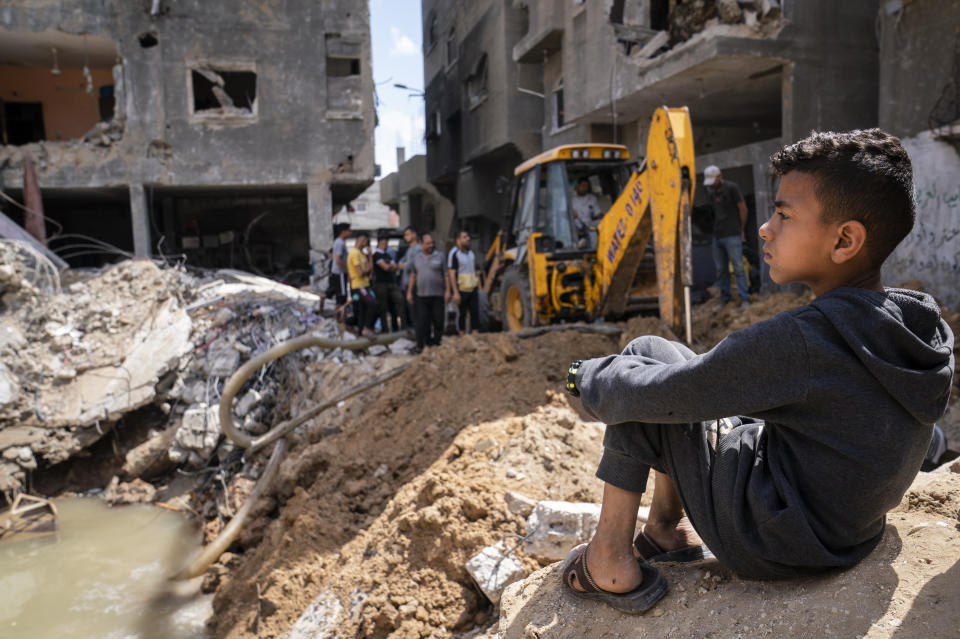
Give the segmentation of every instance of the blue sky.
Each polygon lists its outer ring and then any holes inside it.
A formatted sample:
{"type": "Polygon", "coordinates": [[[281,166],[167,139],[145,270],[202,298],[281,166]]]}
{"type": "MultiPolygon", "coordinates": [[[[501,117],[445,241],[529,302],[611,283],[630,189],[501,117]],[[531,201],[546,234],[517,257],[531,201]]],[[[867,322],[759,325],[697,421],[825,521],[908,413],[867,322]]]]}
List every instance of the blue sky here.
{"type": "Polygon", "coordinates": [[[394,87],[395,82],[423,91],[423,74],[421,24],[421,9],[419,0],[370,0],[373,70],[376,92],[379,99],[378,112],[379,124],[375,132],[375,162],[381,166],[383,176],[396,170],[396,146],[405,146],[406,157],[425,152],[423,139],[424,121],[422,97],[394,87]]]}

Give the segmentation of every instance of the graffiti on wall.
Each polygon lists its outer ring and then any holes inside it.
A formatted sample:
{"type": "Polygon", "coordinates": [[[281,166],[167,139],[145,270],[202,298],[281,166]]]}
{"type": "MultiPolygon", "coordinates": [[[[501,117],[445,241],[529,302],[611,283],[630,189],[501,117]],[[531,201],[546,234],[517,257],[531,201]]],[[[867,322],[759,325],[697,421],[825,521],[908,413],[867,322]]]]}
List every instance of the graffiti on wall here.
{"type": "Polygon", "coordinates": [[[917,209],[916,223],[913,230],[888,259],[884,267],[884,279],[887,284],[896,285],[906,280],[917,280],[944,305],[955,308],[960,302],[960,190],[960,157],[951,145],[937,140],[928,132],[902,140],[913,162],[917,209]]]}

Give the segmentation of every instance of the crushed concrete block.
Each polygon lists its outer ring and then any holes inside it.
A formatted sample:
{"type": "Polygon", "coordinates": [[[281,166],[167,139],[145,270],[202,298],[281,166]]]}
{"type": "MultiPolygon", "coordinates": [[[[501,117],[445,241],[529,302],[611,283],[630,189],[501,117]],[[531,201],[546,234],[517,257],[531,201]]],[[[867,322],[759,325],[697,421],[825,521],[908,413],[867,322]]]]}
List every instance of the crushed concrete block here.
{"type": "Polygon", "coordinates": [[[22,333],[16,325],[6,321],[0,322],[0,349],[7,347],[15,349],[25,346],[27,342],[22,333]]]}
{"type": "Polygon", "coordinates": [[[416,344],[412,341],[405,338],[400,338],[389,345],[390,352],[394,354],[408,354],[409,350],[416,344]]]}
{"type": "Polygon", "coordinates": [[[743,18],[743,13],[737,1],[738,0],[717,0],[716,5],[721,22],[728,24],[737,24],[741,22],[743,18]]]}
{"type": "Polygon", "coordinates": [[[758,15],[756,11],[750,10],[743,10],[744,18],[744,23],[748,26],[755,26],[758,21],[758,15]]]}
{"type": "Polygon", "coordinates": [[[260,393],[254,389],[251,389],[241,398],[237,401],[233,409],[235,414],[239,417],[244,417],[249,413],[251,409],[261,401],[262,397],[260,393]]]}
{"type": "Polygon", "coordinates": [[[335,594],[326,589],[318,595],[297,620],[289,632],[285,635],[285,639],[332,639],[338,636],[344,610],[342,604],[335,594]]]}
{"type": "Polygon", "coordinates": [[[524,549],[527,553],[553,561],[565,558],[571,549],[578,544],[587,542],[592,538],[599,520],[600,505],[592,503],[579,503],[556,501],[541,501],[536,505],[528,519],[524,544],[524,549]]]}
{"type": "Polygon", "coordinates": [[[18,399],[20,392],[18,381],[15,375],[2,363],[0,363],[0,406],[12,403],[18,399]]]}
{"type": "Polygon", "coordinates": [[[181,425],[174,438],[174,443],[169,452],[170,460],[176,463],[186,462],[191,466],[196,467],[206,462],[216,449],[221,435],[218,413],[218,407],[200,404],[186,410],[183,415],[181,425]]]}
{"type": "Polygon", "coordinates": [[[85,370],[67,383],[41,388],[36,402],[39,412],[45,416],[44,426],[91,426],[99,422],[116,421],[125,413],[152,402],[156,396],[156,387],[161,377],[178,364],[181,356],[189,350],[192,321],[175,300],[169,299],[133,338],[120,366],[106,366],[85,370]]]}
{"type": "Polygon", "coordinates": [[[525,518],[529,517],[536,505],[536,501],[520,493],[513,491],[508,491],[505,495],[505,500],[510,511],[525,518]]]}
{"type": "Polygon", "coordinates": [[[240,357],[240,353],[235,349],[227,341],[217,341],[207,349],[206,369],[209,376],[228,377],[233,374],[239,366],[240,357]]]}
{"type": "Polygon", "coordinates": [[[127,452],[122,470],[126,477],[139,477],[147,474],[152,475],[162,473],[170,467],[170,457],[166,454],[172,443],[178,427],[174,426],[151,436],[144,442],[127,452]]]}
{"type": "Polygon", "coordinates": [[[495,604],[499,603],[501,595],[508,585],[525,577],[526,572],[522,563],[512,554],[503,540],[494,545],[486,547],[466,563],[467,570],[489,600],[495,604]]]}
{"type": "Polygon", "coordinates": [[[112,505],[139,503],[147,503],[152,502],[156,495],[157,489],[150,484],[140,479],[135,479],[131,482],[121,483],[118,476],[114,476],[108,486],[99,496],[112,505]]]}
{"type": "Polygon", "coordinates": [[[377,344],[372,346],[367,349],[368,354],[372,356],[379,356],[384,354],[388,352],[388,348],[384,345],[377,344]]]}

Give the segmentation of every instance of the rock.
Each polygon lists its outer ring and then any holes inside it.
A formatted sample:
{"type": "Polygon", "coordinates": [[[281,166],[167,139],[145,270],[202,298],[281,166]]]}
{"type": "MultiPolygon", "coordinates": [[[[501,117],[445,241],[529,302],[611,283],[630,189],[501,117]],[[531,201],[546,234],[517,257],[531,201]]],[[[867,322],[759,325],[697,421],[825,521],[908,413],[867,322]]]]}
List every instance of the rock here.
{"type": "Polygon", "coordinates": [[[400,338],[389,345],[390,352],[394,354],[408,354],[409,350],[416,344],[412,341],[405,338],[400,338]]]}
{"type": "Polygon", "coordinates": [[[529,517],[536,505],[536,501],[521,494],[513,491],[508,491],[505,495],[505,500],[511,513],[517,514],[525,518],[529,517]]]}
{"type": "Polygon", "coordinates": [[[172,443],[178,427],[174,426],[155,434],[139,445],[129,451],[126,455],[122,470],[125,476],[133,478],[142,476],[159,474],[169,469],[171,465],[171,461],[168,455],[166,454],[172,443]]]}
{"type": "Polygon", "coordinates": [[[15,349],[22,347],[26,344],[26,340],[17,326],[11,322],[5,321],[0,321],[0,349],[7,347],[15,349]]]}
{"type": "Polygon", "coordinates": [[[207,349],[206,369],[209,376],[228,377],[239,367],[240,354],[230,343],[225,340],[218,340],[207,349]]]}
{"type": "Polygon", "coordinates": [[[757,12],[752,10],[743,10],[744,19],[744,23],[748,26],[755,26],[758,21],[757,12]]]}
{"type": "Polygon", "coordinates": [[[600,505],[592,503],[579,503],[555,501],[542,501],[537,503],[527,522],[524,550],[529,554],[549,560],[564,559],[572,548],[591,539],[596,528],[600,512],[600,505]]]}
{"type": "Polygon", "coordinates": [[[466,569],[490,601],[495,604],[499,603],[502,592],[510,584],[524,577],[526,573],[522,563],[512,555],[503,540],[494,545],[486,547],[466,563],[466,569]]]}
{"type": "Polygon", "coordinates": [[[314,600],[301,615],[294,624],[290,631],[285,635],[285,639],[332,639],[339,636],[338,630],[343,616],[343,606],[335,594],[325,588],[314,600]]]}
{"type": "Polygon", "coordinates": [[[140,479],[135,479],[131,482],[121,483],[118,476],[114,476],[108,486],[99,496],[112,505],[138,503],[147,503],[152,502],[156,495],[157,489],[150,484],[140,479]]]}
{"type": "Polygon", "coordinates": [[[478,441],[474,444],[474,451],[481,452],[491,448],[497,447],[499,445],[496,439],[489,437],[490,438],[485,438],[478,441]]]}
{"type": "Polygon", "coordinates": [[[18,381],[16,377],[3,363],[0,363],[0,406],[15,402],[18,398],[20,393],[18,381]]]}
{"type": "Polygon", "coordinates": [[[262,397],[260,393],[254,389],[250,389],[243,397],[236,401],[236,403],[233,408],[234,412],[237,416],[242,418],[246,416],[254,406],[262,400],[262,397]]]}
{"type": "Polygon", "coordinates": [[[379,356],[387,353],[389,349],[385,345],[377,344],[372,346],[367,349],[368,354],[372,356],[379,356]]]}
{"type": "Polygon", "coordinates": [[[741,22],[743,18],[743,13],[737,1],[738,0],[717,0],[716,6],[721,22],[728,24],[737,24],[741,22]]]}
{"type": "Polygon", "coordinates": [[[209,459],[215,451],[221,435],[217,407],[200,404],[187,409],[184,413],[181,424],[174,438],[174,444],[169,453],[170,460],[177,463],[185,462],[190,466],[199,467],[209,459]]]}

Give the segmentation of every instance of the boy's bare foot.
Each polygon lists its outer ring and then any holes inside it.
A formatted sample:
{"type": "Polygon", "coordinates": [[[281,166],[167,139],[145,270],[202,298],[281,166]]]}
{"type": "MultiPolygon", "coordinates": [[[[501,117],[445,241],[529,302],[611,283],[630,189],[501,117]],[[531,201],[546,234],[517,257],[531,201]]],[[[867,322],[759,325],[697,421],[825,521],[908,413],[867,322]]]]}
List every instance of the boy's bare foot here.
{"type": "MultiPolygon", "coordinates": [[[[632,548],[620,549],[609,548],[595,538],[586,548],[585,561],[590,575],[593,579],[596,586],[603,590],[613,593],[624,593],[634,591],[642,582],[642,575],[640,566],[632,552],[632,548]]],[[[580,591],[584,591],[582,585],[578,583],[574,576],[573,587],[580,591]]]]}
{"type": "Polygon", "coordinates": [[[643,532],[661,548],[665,551],[675,550],[702,545],[703,541],[695,530],[687,517],[684,516],[678,520],[666,521],[648,520],[643,527],[643,532]]]}

